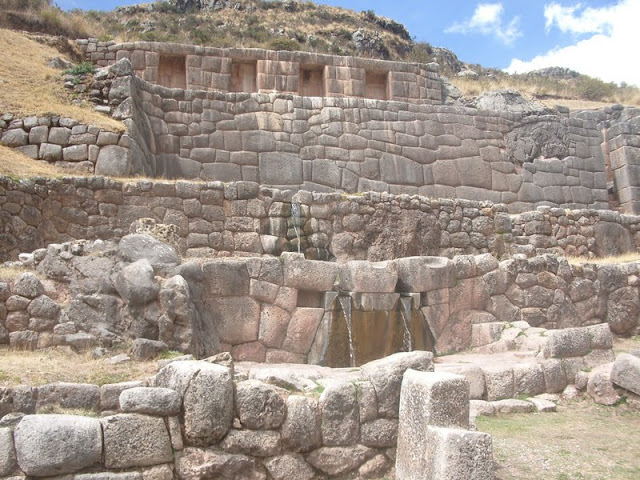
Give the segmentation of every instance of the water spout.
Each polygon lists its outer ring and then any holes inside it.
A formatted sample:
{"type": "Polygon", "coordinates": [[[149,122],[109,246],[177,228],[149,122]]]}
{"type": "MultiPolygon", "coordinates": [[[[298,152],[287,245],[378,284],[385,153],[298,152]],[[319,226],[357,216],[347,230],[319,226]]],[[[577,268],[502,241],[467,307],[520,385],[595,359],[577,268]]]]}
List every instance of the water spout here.
{"type": "Polygon", "coordinates": [[[352,323],[351,300],[351,296],[339,296],[339,302],[342,309],[345,319],[347,328],[348,336],[349,351],[350,361],[350,366],[355,368],[356,363],[354,347],[353,342],[352,323]]]}
{"type": "Polygon", "coordinates": [[[413,311],[412,305],[413,301],[412,297],[400,297],[401,313],[404,328],[403,339],[403,352],[409,352],[413,350],[413,343],[411,331],[411,323],[412,319],[413,311]]]}

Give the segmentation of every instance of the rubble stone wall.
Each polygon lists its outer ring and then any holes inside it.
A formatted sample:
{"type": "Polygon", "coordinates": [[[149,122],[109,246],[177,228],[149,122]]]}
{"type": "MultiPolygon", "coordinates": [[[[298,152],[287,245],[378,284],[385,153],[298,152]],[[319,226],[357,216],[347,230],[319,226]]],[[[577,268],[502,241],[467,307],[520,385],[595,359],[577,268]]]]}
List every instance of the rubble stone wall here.
{"type": "Polygon", "coordinates": [[[124,182],[101,177],[22,180],[17,181],[4,177],[0,182],[1,258],[7,260],[53,243],[84,239],[119,239],[128,233],[130,224],[140,218],[152,218],[158,223],[176,225],[181,250],[186,256],[258,255],[300,250],[307,258],[344,261],[354,259],[377,261],[416,255],[454,256],[460,254],[491,253],[500,259],[516,253],[533,254],[551,252],[589,256],[618,254],[636,250],[639,241],[640,217],[609,212],[590,210],[541,209],[510,216],[505,205],[465,200],[430,199],[425,197],[372,192],[356,194],[296,192],[265,188],[251,182],[230,183],[147,180],[124,182]],[[298,215],[291,213],[297,203],[298,215]]]}

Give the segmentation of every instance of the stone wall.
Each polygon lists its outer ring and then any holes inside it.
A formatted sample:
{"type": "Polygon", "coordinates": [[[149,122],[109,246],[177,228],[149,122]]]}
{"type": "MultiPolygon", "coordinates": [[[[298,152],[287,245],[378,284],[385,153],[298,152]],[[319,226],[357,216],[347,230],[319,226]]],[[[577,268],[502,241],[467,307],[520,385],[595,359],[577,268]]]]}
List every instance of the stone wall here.
{"type": "Polygon", "coordinates": [[[0,115],[0,143],[13,148],[31,158],[46,161],[72,173],[94,173],[96,164],[126,162],[131,144],[131,137],[126,133],[115,132],[89,125],[84,125],[71,118],[52,116],[35,116],[19,119],[10,114],[0,115]]]}
{"type": "Polygon", "coordinates": [[[137,76],[152,84],[158,84],[171,88],[179,88],[191,90],[213,90],[223,92],[280,92],[314,96],[380,98],[426,104],[442,104],[442,93],[437,64],[416,64],[351,57],[344,57],[303,52],[269,51],[258,49],[232,48],[226,49],[164,43],[142,42],[117,44],[90,39],[76,41],[90,61],[100,66],[106,66],[124,58],[129,59],[137,76]]]}
{"type": "Polygon", "coordinates": [[[307,260],[300,254],[288,253],[276,258],[199,259],[182,262],[170,246],[145,234],[130,234],[117,244],[99,241],[54,245],[26,257],[22,265],[34,267],[45,280],[41,283],[32,273],[23,274],[14,282],[0,284],[0,343],[8,343],[15,348],[31,349],[62,345],[77,349],[120,344],[136,337],[163,341],[166,346],[202,357],[228,350],[235,359],[270,363],[287,362],[345,366],[362,363],[399,350],[412,348],[431,349],[439,354],[461,351],[473,346],[474,329],[486,324],[525,322],[533,328],[558,329],[608,323],[614,334],[631,335],[638,331],[640,263],[571,266],[566,260],[547,255],[527,259],[522,256],[500,262],[490,255],[460,255],[453,258],[419,256],[381,262],[355,261],[341,263],[307,260]],[[378,329],[366,328],[375,321],[378,329]],[[369,345],[378,345],[372,355],[369,345]]]}
{"type": "MultiPolygon", "coordinates": [[[[369,478],[385,474],[394,465],[402,376],[409,367],[415,373],[433,371],[430,352],[414,352],[393,356],[345,374],[323,369],[289,372],[282,368],[271,376],[272,381],[287,385],[287,389],[268,383],[263,372],[240,369],[227,361],[223,364],[189,361],[174,361],[159,371],[146,388],[135,382],[101,386],[57,383],[31,388],[4,389],[0,401],[0,417],[15,411],[23,414],[3,418],[6,426],[0,429],[1,448],[0,475],[24,474],[37,477],[70,474],[77,480],[94,479],[97,472],[119,480],[138,480],[151,477],[165,479],[194,479],[211,476],[224,478],[302,480],[316,478],[369,478]],[[103,418],[32,414],[53,407],[103,411],[103,418]]],[[[468,416],[468,395],[465,404],[460,406],[468,416]]]]}
{"type": "Polygon", "coordinates": [[[627,109],[606,131],[613,181],[613,187],[623,211],[636,214],[640,212],[640,109],[627,109]]]}
{"type": "Polygon", "coordinates": [[[512,212],[528,210],[539,205],[560,206],[570,208],[607,208],[606,176],[601,148],[601,135],[594,121],[558,114],[528,116],[449,106],[412,105],[407,103],[354,98],[308,97],[280,94],[238,94],[170,89],[153,85],[136,78],[131,84],[131,105],[144,110],[136,124],[144,126],[144,140],[155,157],[153,176],[226,181],[255,181],[262,185],[314,191],[379,192],[418,194],[439,198],[486,199],[507,204],[512,212]],[[545,145],[555,146],[542,151],[535,141],[541,130],[550,132],[545,145]]]}
{"type": "Polygon", "coordinates": [[[371,192],[351,195],[270,189],[251,182],[230,183],[147,180],[124,182],[101,177],[78,178],[66,177],[59,179],[14,180],[7,178],[0,179],[0,218],[2,229],[0,240],[0,260],[16,259],[19,253],[32,251],[48,244],[83,239],[119,239],[127,233],[132,222],[140,218],[151,218],[159,223],[176,225],[181,252],[187,256],[252,255],[278,255],[284,251],[301,251],[307,258],[344,261],[351,259],[384,260],[415,255],[442,255],[475,254],[489,252],[501,259],[515,253],[534,254],[552,252],[589,256],[618,254],[636,250],[639,240],[639,217],[610,212],[589,210],[542,209],[518,215],[508,215],[505,205],[465,200],[430,199],[425,197],[371,192]],[[298,205],[298,216],[291,214],[294,203],[298,205]]]}

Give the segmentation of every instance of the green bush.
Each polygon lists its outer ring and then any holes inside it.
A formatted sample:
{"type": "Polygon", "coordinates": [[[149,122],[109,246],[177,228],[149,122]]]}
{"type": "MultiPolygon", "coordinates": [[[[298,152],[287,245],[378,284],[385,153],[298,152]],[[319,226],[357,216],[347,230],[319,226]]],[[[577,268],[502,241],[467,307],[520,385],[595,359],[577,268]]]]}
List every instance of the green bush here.
{"type": "Polygon", "coordinates": [[[74,75],[91,74],[95,72],[95,66],[90,62],[81,62],[72,68],[65,71],[65,73],[74,75]]]}
{"type": "Polygon", "coordinates": [[[300,43],[294,39],[284,38],[278,38],[273,40],[269,42],[268,47],[269,49],[274,50],[297,51],[301,49],[300,43]]]}

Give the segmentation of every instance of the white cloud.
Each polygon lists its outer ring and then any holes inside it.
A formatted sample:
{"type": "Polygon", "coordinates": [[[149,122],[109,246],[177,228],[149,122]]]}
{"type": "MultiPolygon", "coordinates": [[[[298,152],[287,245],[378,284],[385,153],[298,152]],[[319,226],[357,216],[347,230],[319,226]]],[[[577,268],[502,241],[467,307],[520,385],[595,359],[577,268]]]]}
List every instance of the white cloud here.
{"type": "Polygon", "coordinates": [[[444,31],[447,33],[459,33],[463,34],[478,33],[485,35],[493,35],[507,45],[512,44],[515,39],[521,36],[519,29],[519,17],[515,17],[506,24],[503,19],[504,9],[502,3],[482,3],[477,5],[472,17],[464,22],[457,22],[453,24],[444,31]]]}
{"type": "Polygon", "coordinates": [[[640,71],[635,60],[636,55],[633,50],[637,44],[638,28],[637,24],[640,17],[640,0],[620,0],[616,5],[600,8],[584,8],[582,4],[564,7],[554,2],[545,6],[546,29],[556,28],[565,33],[579,35],[583,38],[566,47],[557,47],[528,61],[515,58],[506,70],[511,73],[520,73],[552,66],[567,67],[577,71],[606,81],[625,82],[640,86],[640,71]]]}

